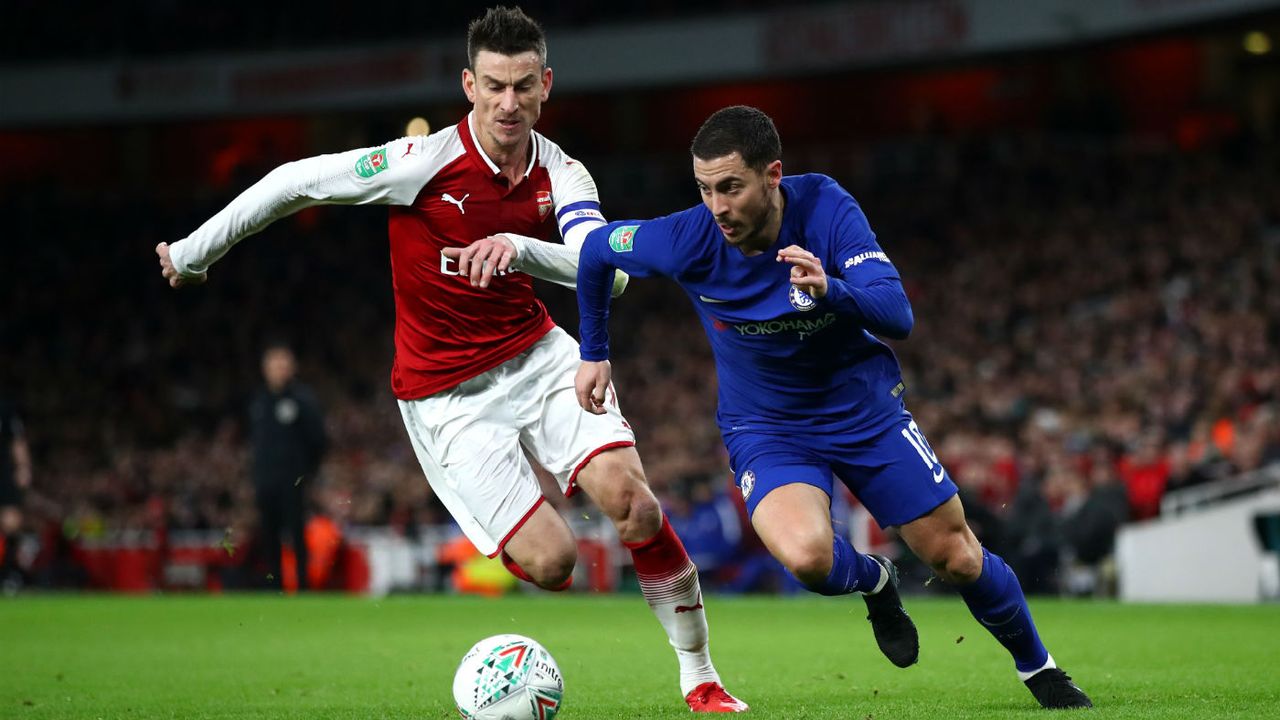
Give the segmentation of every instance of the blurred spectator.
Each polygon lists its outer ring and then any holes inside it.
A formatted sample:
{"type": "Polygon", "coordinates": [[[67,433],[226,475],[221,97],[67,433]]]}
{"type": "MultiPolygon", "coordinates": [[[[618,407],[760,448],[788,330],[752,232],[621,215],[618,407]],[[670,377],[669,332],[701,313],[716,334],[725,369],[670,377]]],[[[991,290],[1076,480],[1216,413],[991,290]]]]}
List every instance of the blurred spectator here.
{"type": "Polygon", "coordinates": [[[306,537],[308,490],[314,482],[326,444],[323,416],[318,401],[310,388],[296,379],[296,360],[289,346],[277,344],[267,347],[262,358],[262,369],[265,385],[253,400],[249,408],[253,459],[252,474],[259,517],[259,541],[269,572],[267,579],[271,587],[280,588],[283,582],[281,537],[287,535],[293,552],[297,589],[307,589],[309,569],[306,537]]]}
{"type": "Polygon", "coordinates": [[[1131,519],[1136,520],[1148,519],[1158,515],[1161,499],[1169,482],[1170,474],[1170,461],[1161,453],[1162,443],[1157,433],[1150,432],[1138,439],[1136,449],[1121,460],[1119,469],[1121,478],[1127,491],[1131,519]]]}
{"type": "Polygon", "coordinates": [[[22,422],[13,406],[0,394],[0,542],[2,546],[2,560],[0,564],[0,582],[6,594],[12,594],[22,587],[24,580],[23,572],[18,560],[22,522],[23,494],[32,482],[32,470],[30,453],[22,422]]]}
{"type": "Polygon", "coordinates": [[[1116,535],[1121,525],[1129,518],[1129,504],[1125,488],[1110,457],[1104,452],[1095,453],[1093,466],[1087,476],[1080,473],[1072,473],[1060,489],[1060,523],[1064,540],[1067,570],[1064,590],[1074,594],[1111,593],[1114,589],[1114,569],[1111,564],[1116,535]]]}

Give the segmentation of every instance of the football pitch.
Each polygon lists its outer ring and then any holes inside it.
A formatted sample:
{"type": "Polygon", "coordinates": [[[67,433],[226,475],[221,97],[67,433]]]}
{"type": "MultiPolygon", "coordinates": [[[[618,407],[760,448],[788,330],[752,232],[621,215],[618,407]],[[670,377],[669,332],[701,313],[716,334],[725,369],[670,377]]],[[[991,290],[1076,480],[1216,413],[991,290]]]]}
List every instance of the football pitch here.
{"type": "MultiPolygon", "coordinates": [[[[557,659],[565,679],[564,720],[689,717],[677,689],[675,660],[659,627],[638,595],[533,595],[491,599],[449,596],[408,596],[376,600],[346,597],[198,596],[145,597],[25,596],[0,601],[0,718],[379,719],[456,718],[449,687],[457,661],[474,642],[487,635],[514,631],[541,641],[557,659]]],[[[972,620],[957,597],[906,599],[922,635],[921,663],[900,671],[878,654],[859,598],[710,597],[708,601],[713,655],[728,688],[753,706],[748,718],[902,718],[1032,718],[1045,716],[1015,676],[1006,653],[972,620]]],[[[1088,716],[1117,718],[1244,718],[1280,716],[1280,606],[1135,606],[1116,603],[1035,599],[1032,607],[1050,650],[1098,706],[1088,716]]]]}

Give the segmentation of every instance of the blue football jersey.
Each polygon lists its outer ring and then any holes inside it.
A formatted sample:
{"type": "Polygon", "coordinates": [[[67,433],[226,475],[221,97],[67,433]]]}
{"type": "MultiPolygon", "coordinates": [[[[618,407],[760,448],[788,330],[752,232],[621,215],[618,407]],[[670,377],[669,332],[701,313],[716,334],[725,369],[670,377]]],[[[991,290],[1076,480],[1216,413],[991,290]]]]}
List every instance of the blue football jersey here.
{"type": "Polygon", "coordinates": [[[872,333],[905,338],[914,320],[897,271],[879,245],[856,201],[830,177],[814,174],[784,177],[781,186],[785,201],[779,237],[773,247],[750,258],[726,243],[710,211],[702,205],[655,220],[615,222],[589,233],[581,251],[578,283],[581,324],[581,355],[584,360],[608,359],[607,317],[614,268],[638,277],[663,276],[674,279],[690,298],[711,343],[719,379],[718,423],[725,436],[737,430],[784,433],[817,431],[838,433],[853,441],[878,435],[902,416],[901,371],[894,353],[872,333]],[[819,258],[828,277],[828,295],[816,300],[790,283],[790,264],[776,260],[778,251],[791,245],[801,246],[819,258]]]}

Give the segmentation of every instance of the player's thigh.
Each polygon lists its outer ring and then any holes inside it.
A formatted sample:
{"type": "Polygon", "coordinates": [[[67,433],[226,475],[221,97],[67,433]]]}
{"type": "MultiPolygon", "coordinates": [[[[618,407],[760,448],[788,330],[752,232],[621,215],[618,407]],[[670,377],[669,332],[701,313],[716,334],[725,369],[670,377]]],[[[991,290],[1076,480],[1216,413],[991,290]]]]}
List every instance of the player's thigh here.
{"type": "Polygon", "coordinates": [[[643,485],[643,472],[636,452],[611,452],[616,449],[634,447],[636,437],[622,414],[612,385],[607,396],[603,415],[588,414],[578,405],[574,388],[574,378],[580,363],[577,344],[561,329],[555,328],[532,348],[516,375],[511,378],[511,401],[516,410],[521,430],[520,441],[536,461],[555,477],[562,491],[567,495],[573,492],[583,473],[612,475],[629,489],[637,480],[643,485]]]}
{"type": "Polygon", "coordinates": [[[904,411],[902,417],[883,433],[870,441],[858,443],[833,453],[835,472],[882,527],[901,526],[926,515],[956,495],[958,490],[913,418],[904,411]]]}
{"type": "Polygon", "coordinates": [[[520,447],[517,429],[488,402],[469,402],[477,398],[453,396],[448,391],[422,399],[399,402],[402,416],[412,445],[432,490],[478,550],[490,557],[496,556],[518,529],[528,521],[543,500],[536,476],[520,447]]]}
{"type": "Polygon", "coordinates": [[[571,570],[577,556],[576,542],[568,525],[551,504],[540,502],[526,519],[515,531],[506,542],[503,551],[521,567],[538,575],[542,573],[539,569],[551,565],[564,565],[566,573],[571,570]]]}
{"type": "Polygon", "coordinates": [[[793,571],[818,565],[828,560],[832,551],[833,531],[830,515],[830,496],[819,487],[802,482],[794,482],[775,488],[761,499],[751,517],[752,526],[765,545],[776,558],[793,571]]]}

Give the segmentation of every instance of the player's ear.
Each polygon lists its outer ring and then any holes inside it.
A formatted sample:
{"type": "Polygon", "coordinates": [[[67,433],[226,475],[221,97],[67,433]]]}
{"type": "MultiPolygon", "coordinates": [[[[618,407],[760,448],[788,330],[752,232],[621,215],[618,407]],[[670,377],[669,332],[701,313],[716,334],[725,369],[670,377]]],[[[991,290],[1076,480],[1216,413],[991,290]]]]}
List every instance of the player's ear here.
{"type": "Polygon", "coordinates": [[[461,84],[468,101],[474,103],[476,100],[476,79],[470,68],[463,68],[461,76],[461,84]]]}
{"type": "Polygon", "coordinates": [[[782,164],[780,158],[768,164],[765,169],[765,174],[770,189],[776,189],[780,184],[782,177],[782,164]]]}
{"type": "Polygon", "coordinates": [[[542,77],[542,86],[541,101],[544,102],[548,99],[550,91],[552,86],[553,74],[550,67],[544,67],[542,77]]]}

